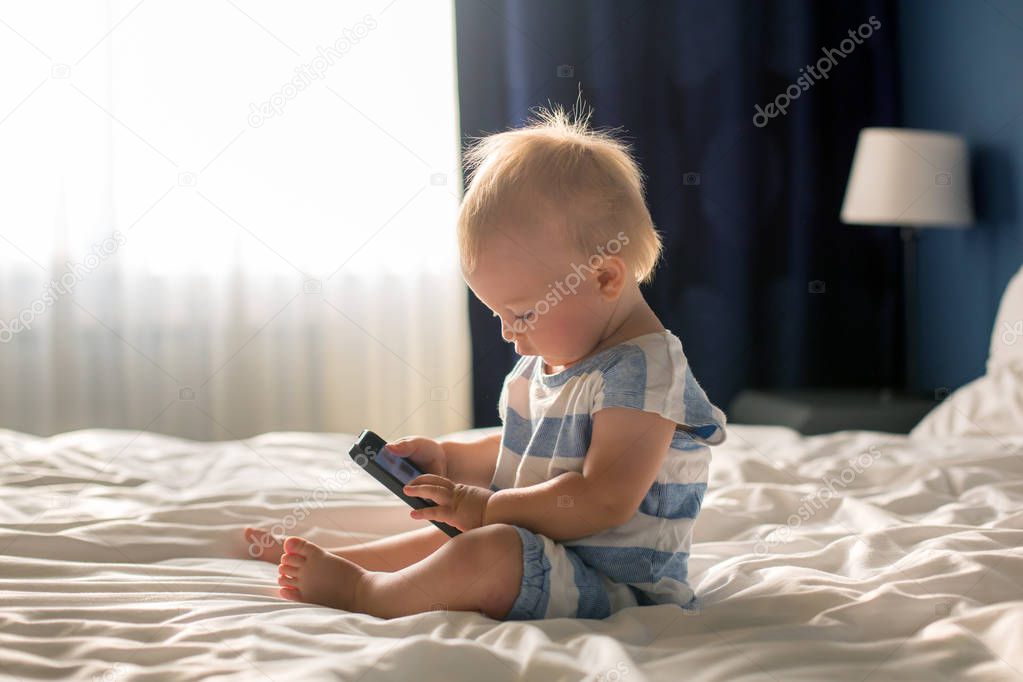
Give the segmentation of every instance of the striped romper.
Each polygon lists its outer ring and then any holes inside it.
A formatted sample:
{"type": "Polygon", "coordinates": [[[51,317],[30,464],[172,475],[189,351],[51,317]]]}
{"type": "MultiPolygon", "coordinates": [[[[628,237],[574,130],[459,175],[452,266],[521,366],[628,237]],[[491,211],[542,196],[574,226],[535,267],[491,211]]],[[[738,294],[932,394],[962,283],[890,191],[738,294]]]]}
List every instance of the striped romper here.
{"type": "Polygon", "coordinates": [[[565,617],[603,618],[627,606],[668,603],[691,607],[694,594],[687,581],[687,565],[693,526],[707,488],[711,446],[725,441],[725,414],[710,402],[690,370],[679,339],[668,330],[646,334],[604,350],[555,374],[545,374],[541,356],[522,356],[505,379],[498,405],[503,425],[501,446],[491,490],[535,485],[569,471],[581,472],[590,441],[592,415],[606,407],[622,407],[654,412],[678,424],[663,466],[634,516],[623,525],[580,539],[559,542],[517,526],[523,547],[523,577],[518,596],[506,618],[512,620],[565,617]]]}

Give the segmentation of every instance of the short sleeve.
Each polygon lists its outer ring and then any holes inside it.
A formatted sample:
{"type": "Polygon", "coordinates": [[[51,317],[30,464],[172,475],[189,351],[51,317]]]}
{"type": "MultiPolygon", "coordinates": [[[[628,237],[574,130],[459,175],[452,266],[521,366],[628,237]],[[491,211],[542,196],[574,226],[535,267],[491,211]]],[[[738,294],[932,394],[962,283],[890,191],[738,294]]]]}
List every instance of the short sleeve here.
{"type": "Polygon", "coordinates": [[[506,422],[508,388],[507,377],[503,383],[498,402],[498,412],[502,425],[506,422]]]}
{"type": "Polygon", "coordinates": [[[643,344],[625,344],[603,364],[598,373],[591,408],[591,414],[610,407],[622,407],[656,413],[680,426],[679,431],[689,439],[710,445],[724,443],[726,417],[722,411],[710,402],[692,372],[682,351],[681,344],[674,335],[663,335],[643,344]]]}
{"type": "Polygon", "coordinates": [[[509,383],[522,374],[530,356],[521,356],[506,376],[503,382],[498,402],[498,413],[502,424],[506,422],[507,407],[508,403],[509,383]]]}

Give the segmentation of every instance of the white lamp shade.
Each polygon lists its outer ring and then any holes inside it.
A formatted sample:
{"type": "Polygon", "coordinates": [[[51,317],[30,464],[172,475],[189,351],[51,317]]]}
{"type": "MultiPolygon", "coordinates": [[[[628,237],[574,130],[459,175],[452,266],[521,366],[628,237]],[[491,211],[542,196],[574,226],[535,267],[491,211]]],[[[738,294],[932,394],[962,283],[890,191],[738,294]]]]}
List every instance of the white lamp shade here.
{"type": "Polygon", "coordinates": [[[946,133],[896,128],[865,128],[860,132],[841,213],[841,222],[853,224],[926,227],[969,227],[974,220],[967,144],[961,137],[946,133]]]}

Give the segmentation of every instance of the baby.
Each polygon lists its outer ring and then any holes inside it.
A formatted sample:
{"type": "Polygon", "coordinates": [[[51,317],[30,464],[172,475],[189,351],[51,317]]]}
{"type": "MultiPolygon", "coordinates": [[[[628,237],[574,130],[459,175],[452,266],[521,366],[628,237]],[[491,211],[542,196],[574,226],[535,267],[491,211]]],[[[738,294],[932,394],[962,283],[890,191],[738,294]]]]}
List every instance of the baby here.
{"type": "Polygon", "coordinates": [[[298,536],[279,541],[260,529],[245,529],[254,556],[279,564],[280,594],[286,598],[389,618],[439,609],[477,611],[496,619],[603,618],[628,606],[663,603],[692,606],[693,593],[686,579],[693,525],[707,486],[711,448],[725,440],[725,414],[710,402],[690,370],[679,339],[664,327],[643,298],[639,285],[651,279],[662,245],[644,201],[642,176],[626,145],[607,132],[590,129],[587,116],[572,116],[559,109],[540,113],[525,127],[481,138],[466,154],[472,177],[457,218],[463,276],[474,294],[500,319],[501,333],[521,357],[505,380],[498,403],[503,432],[469,443],[406,436],[387,445],[427,473],[408,484],[405,493],[435,501],[437,506],[410,512],[413,519],[442,521],[464,531],[453,539],[433,527],[330,551],[298,536]]]}

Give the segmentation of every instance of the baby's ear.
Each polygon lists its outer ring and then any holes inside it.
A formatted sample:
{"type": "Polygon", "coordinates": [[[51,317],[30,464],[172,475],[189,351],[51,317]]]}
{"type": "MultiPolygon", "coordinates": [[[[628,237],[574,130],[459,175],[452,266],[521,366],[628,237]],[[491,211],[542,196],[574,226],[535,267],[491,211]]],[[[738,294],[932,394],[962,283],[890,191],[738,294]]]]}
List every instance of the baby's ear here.
{"type": "Polygon", "coordinates": [[[627,284],[627,278],[631,277],[632,273],[622,258],[618,256],[606,256],[597,272],[597,280],[600,294],[611,301],[619,297],[627,284]]]}

